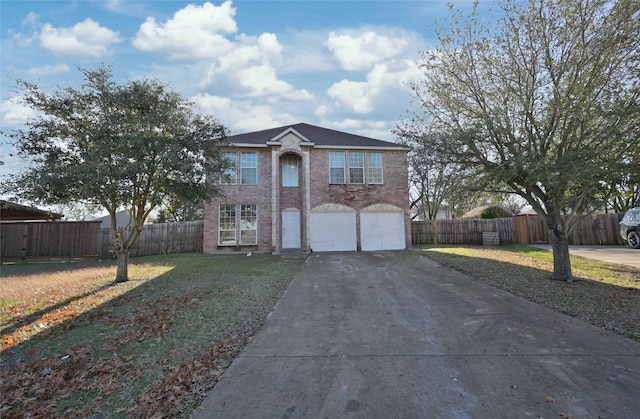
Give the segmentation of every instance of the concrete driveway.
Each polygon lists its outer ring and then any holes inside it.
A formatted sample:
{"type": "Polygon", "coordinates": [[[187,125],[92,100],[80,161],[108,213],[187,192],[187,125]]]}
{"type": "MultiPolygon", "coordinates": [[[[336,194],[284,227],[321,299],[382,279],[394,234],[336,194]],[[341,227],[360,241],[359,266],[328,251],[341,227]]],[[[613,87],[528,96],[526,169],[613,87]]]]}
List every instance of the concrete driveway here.
{"type": "MultiPolygon", "coordinates": [[[[617,264],[621,264],[635,267],[640,269],[640,249],[634,249],[629,246],[609,246],[569,245],[570,254],[617,264]]],[[[551,245],[534,245],[534,246],[551,251],[552,249],[551,245]]]]}
{"type": "Polygon", "coordinates": [[[225,375],[194,414],[194,418],[408,418],[638,418],[640,413],[640,343],[605,331],[497,289],[440,266],[414,251],[372,253],[313,254],[307,259],[305,269],[295,278],[261,330],[232,364],[225,375]]]}

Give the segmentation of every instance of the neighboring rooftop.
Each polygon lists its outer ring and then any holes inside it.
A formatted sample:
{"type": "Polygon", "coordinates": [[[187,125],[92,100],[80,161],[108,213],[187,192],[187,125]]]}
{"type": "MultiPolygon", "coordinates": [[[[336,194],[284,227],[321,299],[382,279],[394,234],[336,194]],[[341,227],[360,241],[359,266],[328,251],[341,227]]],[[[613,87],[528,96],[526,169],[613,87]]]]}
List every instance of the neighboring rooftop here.
{"type": "Polygon", "coordinates": [[[58,220],[63,217],[63,215],[49,211],[14,203],[8,201],[0,200],[0,220],[5,221],[15,221],[38,220],[58,220]]]}
{"type": "Polygon", "coordinates": [[[371,138],[316,126],[304,123],[299,123],[269,129],[242,134],[228,136],[227,139],[231,144],[252,144],[261,145],[275,139],[284,133],[290,130],[294,130],[316,146],[343,146],[356,147],[407,148],[401,145],[391,142],[379,140],[371,138]]]}

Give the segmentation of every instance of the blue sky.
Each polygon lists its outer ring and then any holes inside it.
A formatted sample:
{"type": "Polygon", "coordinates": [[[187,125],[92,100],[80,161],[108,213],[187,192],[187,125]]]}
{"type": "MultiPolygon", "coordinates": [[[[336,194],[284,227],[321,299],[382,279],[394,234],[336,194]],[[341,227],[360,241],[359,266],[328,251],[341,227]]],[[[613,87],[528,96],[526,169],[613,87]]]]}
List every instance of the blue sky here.
{"type": "MultiPolygon", "coordinates": [[[[94,68],[102,63],[112,65],[117,81],[154,77],[171,84],[174,89],[195,102],[199,112],[211,114],[218,119],[234,134],[270,128],[291,123],[304,122],[385,140],[393,140],[391,132],[412,105],[409,85],[419,74],[419,53],[435,46],[435,20],[442,23],[449,14],[446,1],[221,1],[208,2],[107,0],[101,1],[22,1],[1,0],[1,122],[3,130],[21,127],[30,112],[14,101],[15,78],[32,81],[46,88],[70,85],[77,86],[80,79],[77,67],[94,68]]],[[[0,175],[15,172],[25,165],[15,157],[7,138],[3,136],[0,148],[0,175]]],[[[464,11],[471,10],[472,1],[455,1],[456,6],[464,11]]],[[[481,2],[481,11],[495,7],[494,2],[481,2]]]]}

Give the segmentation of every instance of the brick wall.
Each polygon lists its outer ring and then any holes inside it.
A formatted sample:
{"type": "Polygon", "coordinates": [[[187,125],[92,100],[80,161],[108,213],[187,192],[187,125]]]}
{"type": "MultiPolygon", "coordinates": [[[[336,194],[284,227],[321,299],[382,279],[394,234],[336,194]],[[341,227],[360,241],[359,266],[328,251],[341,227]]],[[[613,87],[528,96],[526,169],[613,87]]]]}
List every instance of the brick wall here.
{"type": "Polygon", "coordinates": [[[257,185],[220,185],[224,196],[205,205],[203,248],[204,253],[231,252],[246,252],[258,250],[271,251],[271,227],[272,223],[271,210],[271,184],[272,180],[271,169],[271,151],[263,148],[254,150],[242,148],[242,151],[256,151],[258,160],[257,165],[257,185]],[[254,246],[218,246],[218,208],[219,204],[257,204],[258,224],[258,244],[254,246]]]}
{"type": "MultiPolygon", "coordinates": [[[[248,251],[275,251],[280,245],[280,231],[275,232],[276,243],[272,243],[273,234],[272,203],[272,189],[271,158],[272,148],[244,149],[242,151],[256,151],[258,155],[258,185],[222,185],[224,197],[205,206],[204,236],[203,249],[205,253],[248,251]],[[230,204],[256,204],[258,211],[258,246],[218,246],[218,207],[219,203],[230,204]]],[[[363,184],[329,185],[329,149],[310,149],[310,209],[325,203],[336,203],[349,206],[357,211],[374,204],[390,204],[403,209],[405,213],[405,229],[408,249],[411,245],[411,227],[409,215],[408,171],[405,151],[391,151],[383,150],[383,184],[363,184]]],[[[307,240],[305,228],[308,216],[305,212],[305,163],[301,158],[299,168],[299,187],[285,187],[278,186],[276,200],[279,211],[286,208],[298,208],[301,213],[301,240],[303,248],[307,240]]],[[[280,213],[274,214],[276,229],[280,228],[280,213]]],[[[276,167],[281,171],[281,160],[276,167]]]]}
{"type": "Polygon", "coordinates": [[[356,184],[334,185],[329,184],[329,167],[328,160],[329,150],[321,149],[314,149],[311,154],[311,208],[326,203],[339,203],[359,210],[370,205],[381,203],[391,204],[409,212],[408,175],[406,152],[402,151],[385,151],[383,159],[383,170],[384,184],[356,184]]]}

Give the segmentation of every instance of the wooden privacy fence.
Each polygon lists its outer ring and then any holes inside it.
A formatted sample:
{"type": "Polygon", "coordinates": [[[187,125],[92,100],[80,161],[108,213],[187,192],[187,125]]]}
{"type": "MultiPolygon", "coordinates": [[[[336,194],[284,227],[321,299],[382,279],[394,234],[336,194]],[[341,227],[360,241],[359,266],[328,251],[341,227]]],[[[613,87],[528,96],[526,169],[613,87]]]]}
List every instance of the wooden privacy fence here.
{"type": "MultiPolygon", "coordinates": [[[[0,223],[0,260],[5,261],[59,258],[109,258],[115,255],[110,251],[113,243],[110,228],[101,228],[101,222],[60,222],[20,222],[0,223]]],[[[203,220],[179,223],[149,224],[144,226],[130,254],[131,257],[175,253],[203,252],[203,220]]]]}
{"type": "Polygon", "coordinates": [[[100,252],[99,241],[101,222],[68,222],[56,221],[54,222],[12,222],[0,223],[0,257],[2,261],[53,258],[98,257],[100,252]]]}
{"type": "MultiPolygon", "coordinates": [[[[538,215],[527,215],[489,220],[477,219],[453,220],[433,220],[412,222],[412,244],[482,244],[482,233],[491,232],[497,232],[500,244],[519,244],[550,243],[548,228],[538,215]]],[[[625,244],[619,233],[619,223],[624,214],[593,214],[582,218],[578,220],[569,237],[569,244],[578,245],[620,245],[625,244]]]]}
{"type": "Polygon", "coordinates": [[[514,227],[512,218],[498,218],[489,220],[483,219],[434,220],[412,222],[412,240],[413,244],[464,244],[479,245],[483,244],[483,233],[492,232],[497,232],[500,244],[510,244],[514,243],[514,227]]]}
{"type": "MultiPolygon", "coordinates": [[[[148,224],[144,226],[130,254],[131,257],[165,254],[199,252],[203,252],[203,220],[177,223],[166,223],[148,224]]],[[[100,258],[106,258],[114,256],[111,250],[113,244],[113,240],[110,228],[103,228],[101,232],[100,243],[100,258]]],[[[125,234],[130,233],[126,230],[125,234]]]]}

